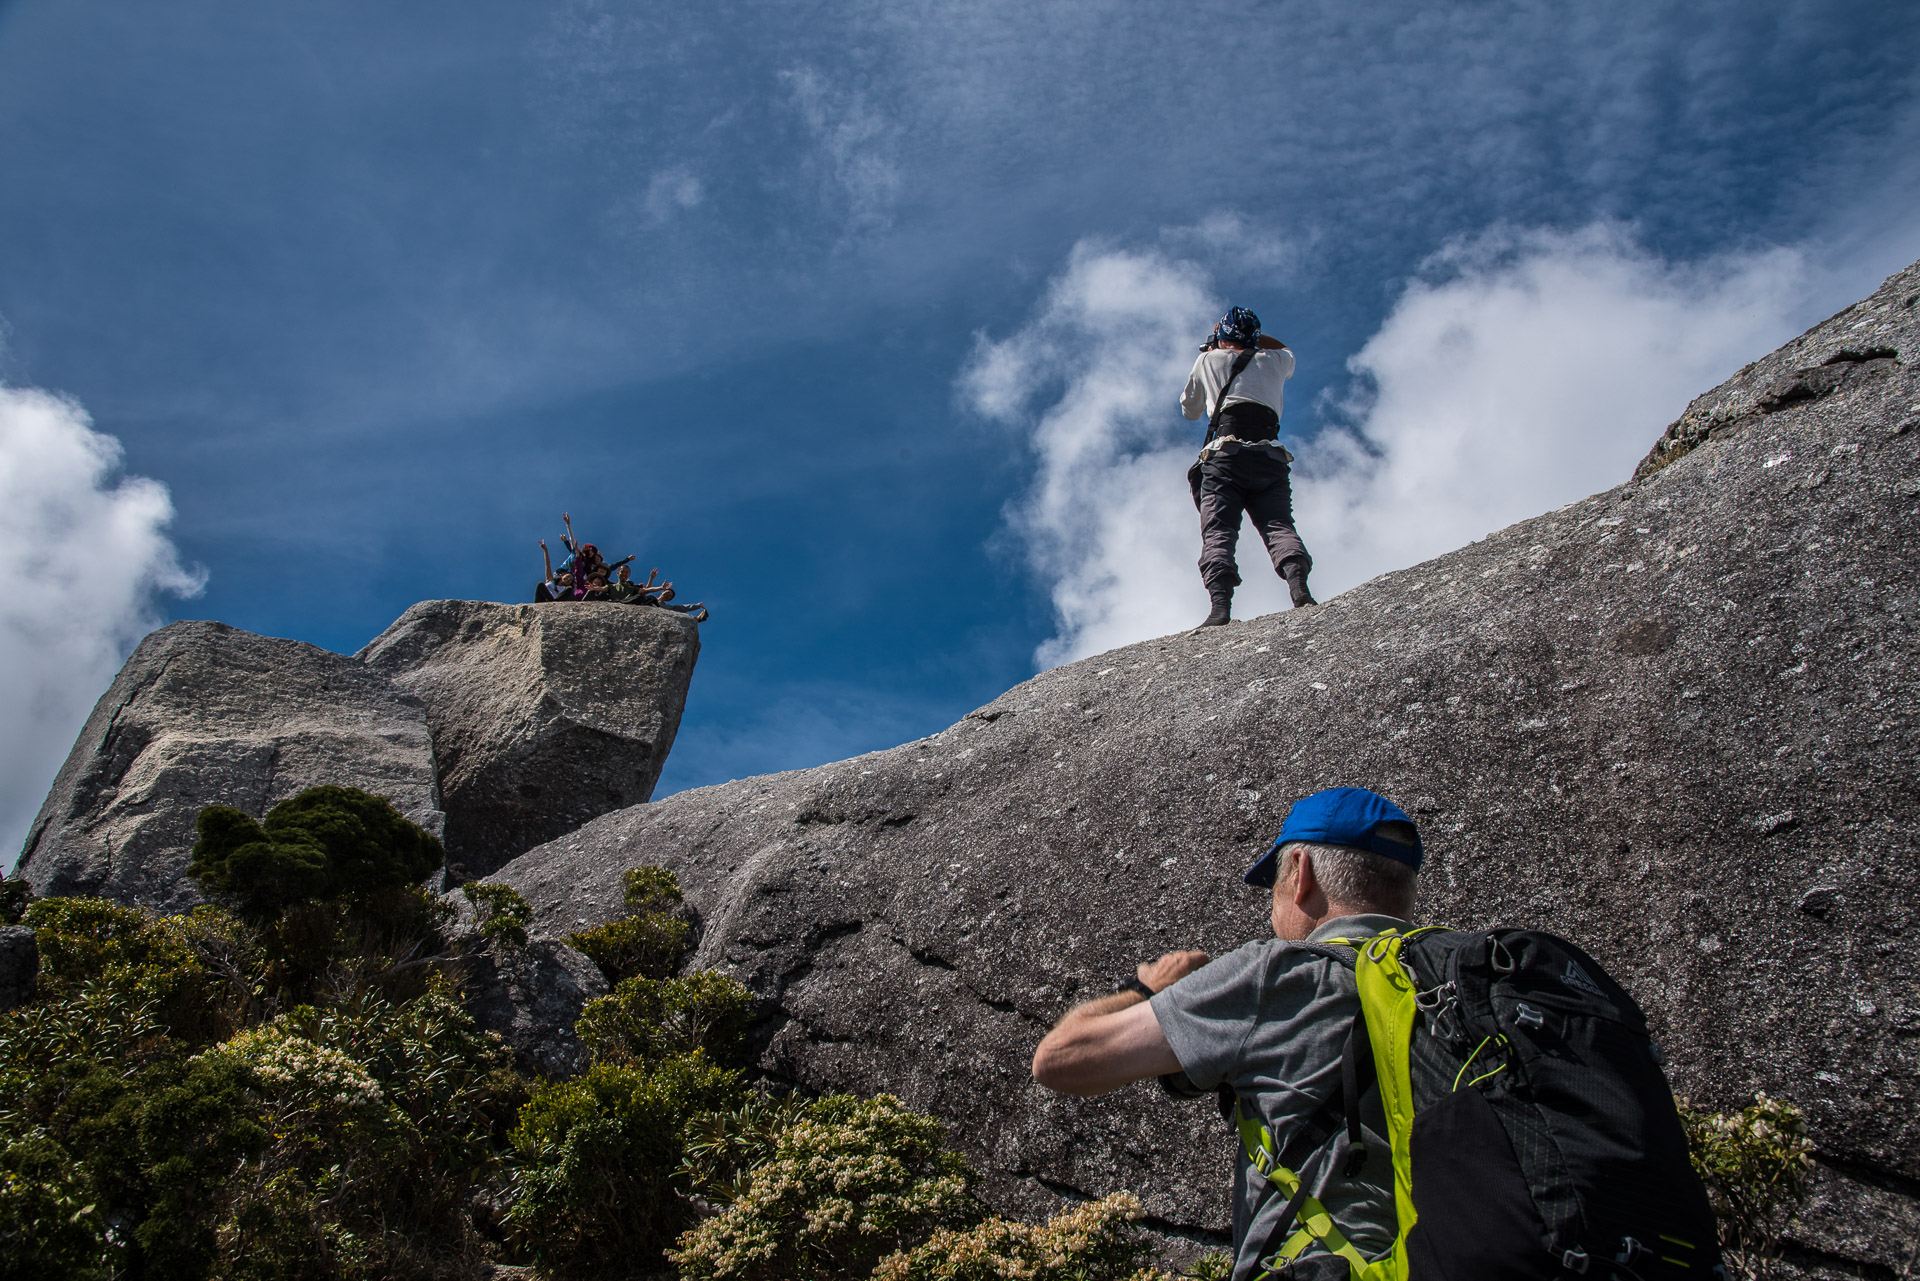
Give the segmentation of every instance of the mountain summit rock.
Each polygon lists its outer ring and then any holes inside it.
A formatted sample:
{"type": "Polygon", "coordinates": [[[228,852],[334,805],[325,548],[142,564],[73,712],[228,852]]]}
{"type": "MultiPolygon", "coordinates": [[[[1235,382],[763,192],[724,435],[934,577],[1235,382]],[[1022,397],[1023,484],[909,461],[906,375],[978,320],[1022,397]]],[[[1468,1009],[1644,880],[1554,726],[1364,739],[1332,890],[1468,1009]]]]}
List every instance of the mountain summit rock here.
{"type": "Polygon", "coordinates": [[[677,730],[699,646],[697,625],[676,612],[615,604],[506,605],[467,601],[428,601],[415,606],[355,658],[210,622],[178,622],[144,639],[91,714],[30,831],[18,870],[40,895],[91,894],[174,912],[203,901],[186,873],[199,809],[219,802],[260,817],[275,804],[317,783],[352,786],[387,798],[405,815],[446,839],[455,877],[481,876],[525,849],[608,811],[648,799],[677,730]]]}
{"type": "Polygon", "coordinates": [[[144,639],[93,710],[29,832],[17,870],[40,895],[97,895],[169,911],[183,911],[202,901],[197,885],[186,876],[198,811],[211,803],[233,805],[259,818],[275,804],[317,783],[341,784],[384,796],[410,818],[438,834],[443,820],[425,707],[391,687],[385,676],[348,657],[297,641],[259,636],[215,622],[182,621],[160,629],[144,639]]]}
{"type": "Polygon", "coordinates": [[[648,800],[676,735],[700,645],[694,621],[674,611],[606,603],[515,605],[445,599],[414,605],[357,657],[425,705],[448,814],[445,835],[449,860],[461,878],[483,876],[517,855],[601,814],[648,800]]]}
{"type": "Polygon", "coordinates": [[[1428,847],[1419,914],[1427,922],[1548,928],[1580,942],[1644,1002],[1680,1093],[1721,1108],[1763,1091],[1806,1107],[1822,1161],[1817,1200],[1795,1235],[1814,1263],[1898,1273],[1920,1231],[1920,844],[1920,635],[1920,378],[1920,263],[1859,303],[1694,403],[1631,482],[1352,590],[1320,607],[1129,646],[1041,674],[932,737],[841,763],[709,787],[611,813],[516,859],[499,873],[535,906],[537,929],[556,935],[621,913],[621,872],[642,863],[673,868],[702,921],[695,965],[722,967],[766,999],[759,1063],[768,1074],[814,1090],[889,1091],[948,1120],[1002,1208],[1036,1213],[1125,1187],[1139,1191],[1160,1231],[1213,1242],[1225,1232],[1233,1143],[1209,1105],[1176,1103],[1148,1083],[1085,1102],[1034,1087],[1027,1066],[1037,1038],[1072,1003],[1113,991],[1138,961],[1187,946],[1223,952],[1266,933],[1267,898],[1238,882],[1298,797],[1334,784],[1376,787],[1416,815],[1428,847]]]}

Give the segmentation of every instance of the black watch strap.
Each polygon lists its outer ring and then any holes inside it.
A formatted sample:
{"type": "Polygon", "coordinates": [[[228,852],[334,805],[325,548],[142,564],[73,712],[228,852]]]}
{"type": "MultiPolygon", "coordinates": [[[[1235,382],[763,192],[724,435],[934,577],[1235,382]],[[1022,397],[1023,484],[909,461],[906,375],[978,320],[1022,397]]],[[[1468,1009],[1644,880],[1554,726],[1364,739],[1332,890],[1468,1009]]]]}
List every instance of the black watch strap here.
{"type": "Polygon", "coordinates": [[[1136,992],[1145,998],[1151,999],[1155,995],[1155,991],[1136,976],[1129,976],[1120,986],[1119,990],[1136,992]]]}

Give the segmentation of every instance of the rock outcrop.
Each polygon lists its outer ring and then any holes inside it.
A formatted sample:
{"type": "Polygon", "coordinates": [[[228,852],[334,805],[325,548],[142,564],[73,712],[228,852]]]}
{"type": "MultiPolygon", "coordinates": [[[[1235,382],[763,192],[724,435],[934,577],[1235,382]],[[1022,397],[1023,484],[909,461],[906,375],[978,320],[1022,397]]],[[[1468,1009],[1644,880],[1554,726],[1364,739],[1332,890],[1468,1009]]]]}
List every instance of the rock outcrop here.
{"type": "Polygon", "coordinates": [[[449,860],[456,876],[482,877],[520,853],[609,811],[649,800],[676,734],[700,643],[694,621],[673,611],[616,604],[512,605],[447,600],[417,604],[359,653],[365,663],[425,702],[439,767],[449,860]]]}
{"type": "Polygon", "coordinates": [[[0,1012],[12,1009],[32,998],[37,981],[39,958],[34,932],[31,928],[16,925],[0,927],[0,1012]]]}
{"type": "Polygon", "coordinates": [[[603,974],[589,958],[564,942],[548,938],[534,938],[522,947],[471,945],[467,950],[467,1008],[482,1028],[499,1034],[512,1051],[518,1068],[561,1078],[575,1076],[587,1066],[587,1052],[572,1028],[587,1002],[608,993],[609,987],[603,974]]]}
{"type": "Polygon", "coordinates": [[[1403,802],[1423,824],[1430,852],[1421,895],[1428,920],[1544,927],[1579,939],[1648,1006],[1680,1093],[1723,1106],[1763,1089],[1807,1108],[1821,1159],[1820,1207],[1798,1231],[1802,1263],[1831,1275],[1896,1275],[1920,1226],[1920,789],[1919,629],[1920,451],[1916,264],[1862,303],[1694,404],[1741,409],[1632,482],[1307,609],[1132,646],[1042,674],[931,738],[835,765],[706,788],[609,814],[519,858],[499,873],[535,906],[537,929],[556,934],[620,914],[622,869],[647,862],[675,869],[704,926],[694,964],[725,967],[766,997],[762,1068],[813,1089],[888,1090],[951,1121],[1001,1205],[1033,1212],[1126,1186],[1141,1192],[1157,1229],[1209,1241],[1225,1233],[1231,1144],[1206,1105],[1176,1105],[1145,1084],[1092,1102],[1049,1095],[1027,1079],[1034,1042],[1070,1003],[1111,991],[1137,961],[1180,946],[1223,951],[1264,932],[1265,901],[1237,881],[1297,797],[1327,785],[1368,784],[1403,802]],[[1779,380],[1846,350],[1863,356],[1804,396],[1779,380]]]}
{"type": "Polygon", "coordinates": [[[361,662],[302,642],[259,636],[213,622],[177,622],[153,633],[142,642],[93,710],[29,832],[17,870],[40,896],[94,894],[175,912],[201,901],[186,873],[198,810],[211,803],[229,804],[258,816],[282,800],[321,782],[351,786],[386,797],[413,820],[437,832],[442,820],[425,707],[361,662]]]}

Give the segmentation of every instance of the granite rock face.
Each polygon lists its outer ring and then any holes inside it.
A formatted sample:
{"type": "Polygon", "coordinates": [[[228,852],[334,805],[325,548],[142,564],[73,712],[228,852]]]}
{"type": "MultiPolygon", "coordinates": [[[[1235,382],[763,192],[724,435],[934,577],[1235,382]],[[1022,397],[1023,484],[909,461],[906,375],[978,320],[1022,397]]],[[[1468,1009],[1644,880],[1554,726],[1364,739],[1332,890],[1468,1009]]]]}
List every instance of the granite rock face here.
{"type": "Polygon", "coordinates": [[[1806,1107],[1821,1158],[1820,1211],[1799,1242],[1813,1273],[1895,1275],[1907,1265],[1920,1173],[1920,593],[1920,380],[1913,371],[1920,266],[1694,404],[1741,409],[1641,478],[1307,609],[1135,645],[1039,675],[933,737],[847,762],[708,788],[608,814],[511,862],[499,875],[536,908],[536,929],[556,934],[620,914],[622,869],[647,862],[673,868],[703,923],[694,965],[728,969],[766,998],[759,1059],[765,1072],[819,1090],[890,1091],[949,1120],[1002,1207],[1038,1214],[1067,1199],[1134,1188],[1161,1232],[1211,1242],[1224,1236],[1233,1143],[1207,1104],[1176,1104],[1145,1084],[1090,1102],[1048,1094],[1027,1076],[1034,1043],[1071,1003],[1112,991],[1137,961],[1188,946],[1222,952],[1265,933],[1266,900],[1237,881],[1298,796],[1335,784],[1374,786],[1413,811],[1429,844],[1420,911],[1426,920],[1548,928],[1581,942],[1647,1005],[1679,1093],[1722,1107],[1762,1090],[1806,1107]],[[1779,380],[1843,350],[1864,353],[1817,395],[1792,394],[1779,380]]]}
{"type": "Polygon", "coordinates": [[[700,642],[694,621],[673,611],[616,604],[507,605],[447,599],[416,604],[358,655],[367,665],[425,703],[438,761],[450,862],[457,876],[482,877],[518,854],[606,812],[648,800],[677,732],[700,642]]]}
{"type": "Polygon", "coordinates": [[[256,635],[213,622],[176,622],[146,637],[91,714],[30,830],[18,868],[38,895],[99,895],[169,911],[185,910],[201,900],[186,872],[198,810],[211,803],[229,804],[258,817],[273,805],[315,784],[340,784],[385,796],[408,817],[437,833],[442,822],[426,712],[420,701],[391,689],[385,676],[352,659],[305,643],[256,635]]]}
{"type": "Polygon", "coordinates": [[[586,1003],[609,992],[605,977],[590,959],[562,941],[534,937],[523,947],[475,946],[468,949],[466,1007],[482,1028],[499,1034],[512,1051],[519,1069],[561,1078],[575,1076],[587,1066],[587,1053],[572,1028],[586,1003]]]}
{"type": "Polygon", "coordinates": [[[0,927],[0,1011],[10,1010],[30,999],[35,991],[39,966],[39,958],[34,932],[31,928],[15,925],[0,927]]]}

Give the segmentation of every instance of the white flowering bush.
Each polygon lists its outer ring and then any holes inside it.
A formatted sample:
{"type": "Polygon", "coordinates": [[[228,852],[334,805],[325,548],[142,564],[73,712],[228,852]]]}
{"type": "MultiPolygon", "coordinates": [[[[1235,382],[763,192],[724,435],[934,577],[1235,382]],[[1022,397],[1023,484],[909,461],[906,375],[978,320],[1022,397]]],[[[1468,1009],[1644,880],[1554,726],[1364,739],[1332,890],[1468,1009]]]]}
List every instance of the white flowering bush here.
{"type": "Polygon", "coordinates": [[[256,1082],[283,1115],[298,1111],[347,1119],[362,1117],[385,1119],[382,1091],[364,1066],[342,1052],[309,1041],[276,1024],[243,1031],[213,1053],[229,1056],[249,1071],[256,1082]]]}
{"type": "Polygon", "coordinates": [[[872,1273],[874,1281],[1168,1281],[1167,1275],[1144,1264],[1150,1249],[1134,1225],[1144,1212],[1138,1198],[1126,1191],[1069,1209],[1044,1224],[1031,1225],[996,1217],[965,1231],[941,1229],[919,1247],[890,1254],[872,1273]]]}
{"type": "Polygon", "coordinates": [[[944,1227],[969,1227],[983,1216],[971,1189],[974,1176],[959,1156],[943,1149],[940,1123],[906,1109],[896,1097],[881,1095],[867,1100],[840,1095],[820,1100],[780,1135],[771,1157],[750,1171],[745,1192],[719,1213],[685,1233],[669,1256],[685,1281],[821,1281],[868,1276],[876,1262],[944,1227]]]}
{"type": "Polygon", "coordinates": [[[1720,1226],[1720,1241],[1728,1268],[1736,1275],[1759,1281],[1772,1274],[1771,1261],[1779,1256],[1782,1237],[1812,1189],[1813,1149],[1804,1114],[1795,1104],[1759,1093],[1750,1106],[1735,1112],[1714,1113],[1695,1109],[1680,1099],[1680,1114],[1687,1133],[1692,1161],[1706,1187],[1720,1226]]]}

